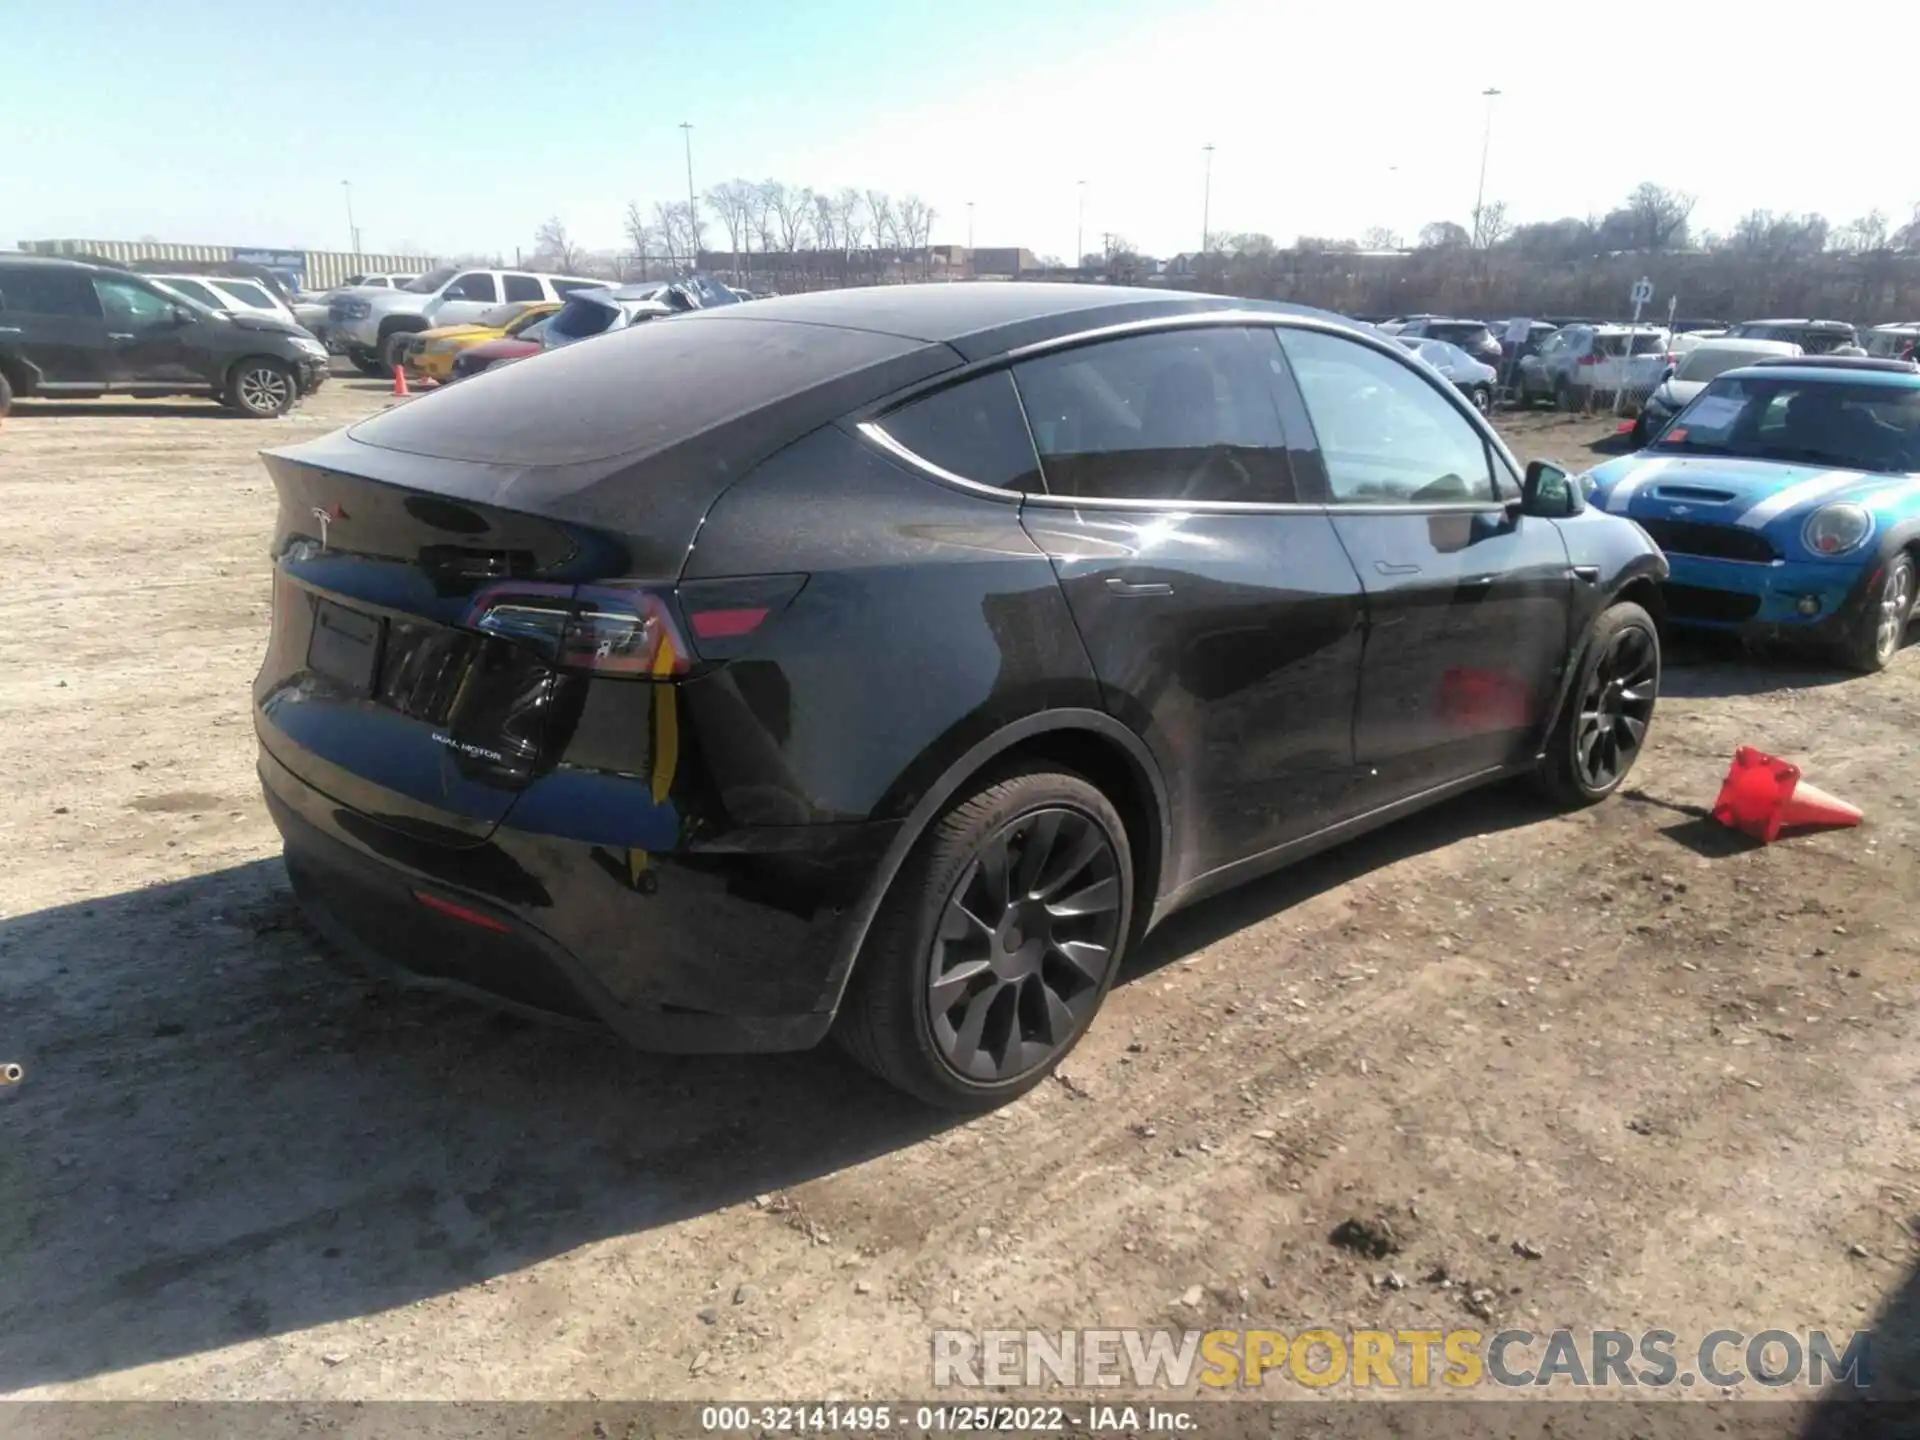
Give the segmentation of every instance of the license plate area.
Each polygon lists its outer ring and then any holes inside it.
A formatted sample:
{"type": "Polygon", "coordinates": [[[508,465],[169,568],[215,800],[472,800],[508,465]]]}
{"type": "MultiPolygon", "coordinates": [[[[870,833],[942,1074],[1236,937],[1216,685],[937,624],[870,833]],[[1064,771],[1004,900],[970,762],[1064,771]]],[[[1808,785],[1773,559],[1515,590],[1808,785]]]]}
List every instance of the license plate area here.
{"type": "Polygon", "coordinates": [[[378,665],[383,623],[379,618],[358,613],[331,601],[321,600],[316,605],[307,658],[307,669],[356,695],[371,695],[378,665]]]}

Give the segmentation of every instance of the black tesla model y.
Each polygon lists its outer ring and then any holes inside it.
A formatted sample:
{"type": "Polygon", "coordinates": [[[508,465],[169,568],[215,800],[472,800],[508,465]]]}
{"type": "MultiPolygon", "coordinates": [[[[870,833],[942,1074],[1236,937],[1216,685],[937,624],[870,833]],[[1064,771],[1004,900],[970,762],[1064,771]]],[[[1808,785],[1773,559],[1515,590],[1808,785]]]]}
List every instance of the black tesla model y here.
{"type": "Polygon", "coordinates": [[[812,294],[695,312],[540,356],[265,457],[279,494],[272,639],[255,688],[260,771],[296,890],[322,933],[365,961],[532,1011],[607,1024],[643,1048],[791,1050],[833,1035],[881,1077],[934,1103],[983,1108],[1034,1085],[1089,1026],[1129,945],[1178,907],[1473,786],[1530,771],[1569,805],[1615,790],[1644,744],[1661,673],[1653,610],[1666,562],[1632,523],[1589,509],[1565,472],[1536,462],[1524,474],[1463,397],[1389,339],[1320,311],[1097,286],[954,284],[812,294]]]}

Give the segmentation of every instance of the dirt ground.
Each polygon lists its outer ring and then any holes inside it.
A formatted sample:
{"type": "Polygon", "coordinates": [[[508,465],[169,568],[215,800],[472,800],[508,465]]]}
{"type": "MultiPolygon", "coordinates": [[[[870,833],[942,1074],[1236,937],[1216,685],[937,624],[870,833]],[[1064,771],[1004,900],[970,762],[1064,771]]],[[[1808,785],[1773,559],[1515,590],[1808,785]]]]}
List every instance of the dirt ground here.
{"type": "MultiPolygon", "coordinates": [[[[1920,646],[1873,679],[1690,647],[1670,669],[1649,752],[1620,798],[1568,817],[1508,790],[1472,796],[1181,916],[1149,940],[1059,1080],[1004,1112],[959,1124],[886,1094],[832,1051],[772,1058],[660,1058],[350,977],[327,964],[292,906],[254,777],[247,690],[265,639],[271,491],[254,451],[337,426],[384,403],[378,387],[344,377],[284,422],[242,422],[197,401],[19,407],[0,430],[0,727],[14,739],[0,816],[0,1058],[25,1065],[25,1083],[0,1092],[0,1395],[135,1398],[581,1398],[927,1394],[932,1327],[1397,1325],[1484,1325],[1848,1330],[1871,1323],[1910,1281],[1920,1194],[1916,1139],[1920,646]],[[1793,756],[1819,785],[1867,807],[1864,828],[1751,849],[1701,817],[1738,742],[1793,756]],[[1328,1243],[1340,1220],[1391,1213],[1405,1251],[1370,1261],[1328,1243]]],[[[1606,422],[1506,416],[1517,452],[1589,464],[1606,422]]]]}

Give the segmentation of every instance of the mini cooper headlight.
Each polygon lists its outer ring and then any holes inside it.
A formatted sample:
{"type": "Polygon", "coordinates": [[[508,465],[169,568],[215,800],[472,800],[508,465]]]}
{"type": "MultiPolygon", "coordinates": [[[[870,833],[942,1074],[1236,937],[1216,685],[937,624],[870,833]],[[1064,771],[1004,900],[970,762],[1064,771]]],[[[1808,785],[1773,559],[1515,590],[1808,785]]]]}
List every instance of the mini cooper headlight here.
{"type": "Polygon", "coordinates": [[[1843,554],[1859,547],[1872,535],[1874,528],[1873,516],[1865,507],[1849,502],[1838,502],[1821,507],[1810,516],[1803,527],[1803,539],[1807,548],[1818,556],[1833,556],[1843,554]]]}

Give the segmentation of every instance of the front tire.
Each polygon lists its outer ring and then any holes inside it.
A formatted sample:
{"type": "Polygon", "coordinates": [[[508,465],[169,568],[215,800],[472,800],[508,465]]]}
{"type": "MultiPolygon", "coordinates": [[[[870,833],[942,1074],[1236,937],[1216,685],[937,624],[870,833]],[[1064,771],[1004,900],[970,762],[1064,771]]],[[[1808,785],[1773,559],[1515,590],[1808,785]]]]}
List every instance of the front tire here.
{"type": "Polygon", "coordinates": [[[13,395],[11,386],[4,373],[0,373],[0,420],[4,420],[10,411],[13,395]]]}
{"type": "Polygon", "coordinates": [[[1598,803],[1619,788],[1642,751],[1657,699],[1661,670],[1659,634],[1649,613],[1636,603],[1622,601],[1606,609],[1594,624],[1562,712],[1550,738],[1537,779],[1550,798],[1570,809],[1598,803]]]}
{"type": "Polygon", "coordinates": [[[1002,774],[959,800],[928,830],[896,877],[874,922],[836,1021],[835,1038],[850,1055],[888,1083],[932,1105],[969,1112],[1005,1104],[1040,1082],[1079,1041],[1104,999],[1124,954],[1133,903],[1133,862],[1124,823],[1105,794],[1077,773],[1036,766],[1002,774]]]}
{"type": "Polygon", "coordinates": [[[1493,404],[1493,396],[1490,387],[1482,384],[1473,388],[1470,393],[1470,398],[1475,408],[1483,415],[1490,415],[1493,404]]]}
{"type": "Polygon", "coordinates": [[[377,352],[358,346],[348,348],[347,356],[350,361],[361,374],[370,378],[387,378],[389,373],[385,368],[377,352]]]}
{"type": "Polygon", "coordinates": [[[289,412],[299,399],[298,382],[292,370],[283,363],[270,357],[251,357],[236,364],[229,376],[225,397],[227,404],[250,418],[263,419],[276,418],[289,412]]]}
{"type": "Polygon", "coordinates": [[[1916,604],[1916,569],[1913,554],[1903,551],[1889,559],[1877,591],[1863,605],[1846,638],[1840,644],[1836,658],[1848,668],[1865,674],[1887,669],[1899,651],[1916,604]]]}
{"type": "Polygon", "coordinates": [[[380,354],[382,373],[389,377],[403,366],[402,349],[411,339],[413,331],[396,331],[389,335],[382,343],[380,354]]]}

